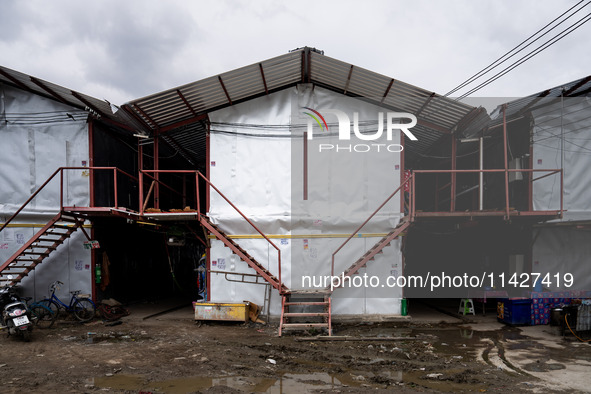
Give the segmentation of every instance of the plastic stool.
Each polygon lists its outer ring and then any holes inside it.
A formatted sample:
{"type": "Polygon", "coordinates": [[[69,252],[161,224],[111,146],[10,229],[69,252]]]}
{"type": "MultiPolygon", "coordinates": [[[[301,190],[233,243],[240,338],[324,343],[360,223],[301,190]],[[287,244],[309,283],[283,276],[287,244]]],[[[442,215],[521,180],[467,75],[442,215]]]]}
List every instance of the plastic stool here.
{"type": "Polygon", "coordinates": [[[474,305],[473,304],[473,300],[470,298],[463,298],[461,300],[458,312],[459,313],[464,315],[469,314],[475,315],[474,305]]]}

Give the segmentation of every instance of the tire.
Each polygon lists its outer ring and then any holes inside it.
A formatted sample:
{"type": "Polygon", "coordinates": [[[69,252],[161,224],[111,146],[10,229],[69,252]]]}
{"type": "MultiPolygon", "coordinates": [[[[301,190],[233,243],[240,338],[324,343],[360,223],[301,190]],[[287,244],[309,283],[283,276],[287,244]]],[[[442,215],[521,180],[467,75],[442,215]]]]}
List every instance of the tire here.
{"type": "Polygon", "coordinates": [[[54,301],[48,299],[44,299],[36,303],[38,304],[49,309],[53,314],[54,316],[54,320],[56,320],[59,315],[60,311],[60,306],[54,301]]]}
{"type": "Polygon", "coordinates": [[[43,329],[52,327],[57,317],[58,316],[54,313],[46,306],[37,304],[30,308],[31,312],[31,316],[33,321],[33,324],[38,327],[43,329]]]}
{"type": "Polygon", "coordinates": [[[30,342],[31,338],[31,331],[27,330],[23,330],[25,331],[22,331],[23,340],[26,342],[30,342]]]}
{"type": "Polygon", "coordinates": [[[73,307],[73,313],[76,318],[81,322],[86,322],[90,321],[95,317],[96,309],[95,305],[90,299],[86,298],[81,298],[76,301],[73,307]]]}

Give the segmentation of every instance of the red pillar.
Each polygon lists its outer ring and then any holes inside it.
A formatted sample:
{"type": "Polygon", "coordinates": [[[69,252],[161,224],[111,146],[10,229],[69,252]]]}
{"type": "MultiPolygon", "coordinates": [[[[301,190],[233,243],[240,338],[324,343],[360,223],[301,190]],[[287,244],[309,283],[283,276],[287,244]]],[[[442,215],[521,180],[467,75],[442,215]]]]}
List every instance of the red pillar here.
{"type": "Polygon", "coordinates": [[[451,183],[450,188],[451,192],[450,207],[450,211],[453,212],[455,211],[456,187],[456,174],[455,172],[456,168],[457,146],[457,141],[456,137],[452,133],[451,138],[452,136],[451,159],[451,171],[452,169],[451,178],[451,183]]]}

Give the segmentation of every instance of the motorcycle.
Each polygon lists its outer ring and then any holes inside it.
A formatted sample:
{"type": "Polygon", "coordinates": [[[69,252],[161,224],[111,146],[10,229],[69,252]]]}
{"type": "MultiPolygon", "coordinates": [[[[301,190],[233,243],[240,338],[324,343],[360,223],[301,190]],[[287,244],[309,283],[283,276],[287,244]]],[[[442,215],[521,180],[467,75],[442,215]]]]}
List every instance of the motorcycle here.
{"type": "Polygon", "coordinates": [[[20,298],[14,289],[10,286],[6,286],[0,290],[0,297],[1,321],[3,328],[8,330],[8,335],[16,335],[21,336],[26,342],[30,341],[30,338],[33,327],[33,325],[30,312],[25,303],[20,298]]]}

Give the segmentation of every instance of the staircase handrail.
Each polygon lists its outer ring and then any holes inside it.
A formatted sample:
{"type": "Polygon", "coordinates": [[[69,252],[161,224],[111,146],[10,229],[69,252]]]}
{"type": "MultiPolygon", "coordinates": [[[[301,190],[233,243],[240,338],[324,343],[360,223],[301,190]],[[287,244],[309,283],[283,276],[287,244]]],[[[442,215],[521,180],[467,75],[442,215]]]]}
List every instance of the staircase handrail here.
{"type": "Polygon", "coordinates": [[[237,212],[272,246],[278,253],[278,275],[279,283],[282,284],[281,269],[281,250],[245,215],[208,179],[202,173],[198,171],[198,175],[211,187],[237,212]]]}
{"type": "MultiPolygon", "coordinates": [[[[411,175],[401,183],[399,187],[391,194],[386,199],[364,222],[338,247],[332,255],[331,268],[331,276],[334,276],[334,271],[335,257],[338,252],[357,234],[396,194],[407,184],[411,185],[414,180],[414,173],[411,173],[411,175]]],[[[411,204],[409,211],[409,213],[413,212],[412,202],[413,200],[412,198],[408,200],[410,200],[411,204]]]]}
{"type": "MultiPolygon", "coordinates": [[[[82,166],[80,167],[60,167],[54,171],[54,172],[26,201],[7,221],[0,227],[0,232],[5,228],[15,219],[18,215],[53,179],[58,173],[62,175],[64,170],[110,170],[114,171],[114,179],[115,185],[114,189],[116,192],[117,188],[116,185],[117,181],[116,177],[117,173],[121,173],[132,179],[138,180],[137,178],[130,174],[116,167],[86,167],[82,166]]],[[[60,210],[64,209],[63,208],[63,185],[60,185],[60,210]]]]}

